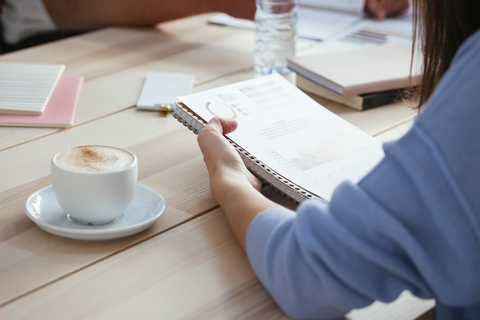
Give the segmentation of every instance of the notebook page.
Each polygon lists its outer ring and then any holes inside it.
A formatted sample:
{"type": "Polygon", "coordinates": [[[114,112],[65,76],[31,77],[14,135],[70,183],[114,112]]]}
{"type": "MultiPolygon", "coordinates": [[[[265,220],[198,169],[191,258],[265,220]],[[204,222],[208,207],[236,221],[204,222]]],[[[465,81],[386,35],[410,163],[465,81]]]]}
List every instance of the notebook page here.
{"type": "Polygon", "coordinates": [[[320,9],[354,15],[360,15],[364,12],[365,0],[304,0],[300,0],[299,2],[300,6],[320,9]]]}
{"type": "Polygon", "coordinates": [[[267,76],[178,98],[207,122],[215,116],[237,120],[239,125],[236,131],[227,136],[275,171],[313,193],[325,199],[330,199],[334,188],[344,180],[357,181],[375,164],[382,158],[383,154],[379,141],[324,108],[278,74],[267,76]]]}
{"type": "Polygon", "coordinates": [[[339,12],[318,9],[307,7],[300,7],[298,11],[298,27],[297,31],[299,36],[303,38],[315,40],[322,40],[330,38],[334,36],[338,33],[361,20],[361,19],[358,15],[346,14],[339,12]]]}
{"type": "Polygon", "coordinates": [[[299,36],[310,39],[317,40],[322,39],[327,39],[333,36],[339,32],[360,21],[364,11],[365,0],[299,0],[300,5],[298,13],[299,18],[298,29],[299,36]]]}
{"type": "Polygon", "coordinates": [[[381,20],[370,18],[365,21],[364,28],[377,32],[382,33],[387,35],[391,35],[399,37],[405,37],[411,39],[413,35],[413,17],[412,10],[408,9],[403,15],[395,18],[389,18],[381,20]]]}
{"type": "MultiPolygon", "coordinates": [[[[323,40],[329,38],[355,23],[361,20],[364,9],[365,0],[301,0],[298,10],[298,19],[297,32],[299,37],[315,40],[323,40]]],[[[235,18],[223,13],[211,17],[209,22],[215,24],[231,26],[244,29],[255,29],[255,22],[248,20],[235,18]]]]}
{"type": "MultiPolygon", "coordinates": [[[[298,16],[297,33],[299,37],[307,39],[318,40],[324,40],[333,36],[361,20],[359,16],[329,11],[325,11],[308,7],[300,7],[298,10],[298,16]]],[[[213,24],[231,26],[237,28],[255,30],[255,23],[250,20],[234,18],[224,13],[219,14],[214,16],[208,21],[213,24]]]]}

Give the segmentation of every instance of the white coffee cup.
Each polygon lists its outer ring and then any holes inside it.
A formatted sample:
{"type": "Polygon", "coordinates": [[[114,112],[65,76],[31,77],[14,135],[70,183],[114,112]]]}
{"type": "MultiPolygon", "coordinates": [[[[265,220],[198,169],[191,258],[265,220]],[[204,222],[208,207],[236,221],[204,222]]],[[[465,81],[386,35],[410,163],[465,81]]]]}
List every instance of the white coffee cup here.
{"type": "Polygon", "coordinates": [[[51,174],[53,189],[58,202],[64,211],[72,218],[78,222],[86,224],[103,224],[111,222],[121,215],[130,204],[134,196],[136,188],[138,175],[138,162],[136,156],[130,151],[116,147],[91,145],[93,146],[81,146],[65,150],[56,154],[51,160],[51,174]]]}

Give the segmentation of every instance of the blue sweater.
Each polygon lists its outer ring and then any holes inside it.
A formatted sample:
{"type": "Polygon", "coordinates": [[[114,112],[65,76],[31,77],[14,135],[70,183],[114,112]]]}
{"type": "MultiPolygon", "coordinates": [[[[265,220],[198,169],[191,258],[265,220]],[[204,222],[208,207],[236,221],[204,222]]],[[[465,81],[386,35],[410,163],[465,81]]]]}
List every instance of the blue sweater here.
{"type": "Polygon", "coordinates": [[[357,184],[343,183],[335,191],[330,202],[312,199],[301,204],[295,213],[286,209],[267,210],[256,217],[249,228],[247,236],[248,257],[257,275],[287,315],[298,318],[327,318],[340,316],[352,309],[364,307],[376,300],[391,302],[405,289],[420,298],[435,298],[437,319],[480,319],[480,31],[468,39],[458,51],[452,64],[409,132],[400,141],[384,144],[385,158],[357,184]]]}

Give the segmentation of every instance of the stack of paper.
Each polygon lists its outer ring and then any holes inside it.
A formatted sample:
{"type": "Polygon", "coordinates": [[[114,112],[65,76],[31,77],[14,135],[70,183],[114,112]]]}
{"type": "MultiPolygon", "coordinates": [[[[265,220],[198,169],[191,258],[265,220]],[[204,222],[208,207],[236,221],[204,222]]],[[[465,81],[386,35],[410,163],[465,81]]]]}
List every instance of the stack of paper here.
{"type": "Polygon", "coordinates": [[[72,126],[81,86],[83,82],[83,77],[61,77],[65,69],[65,65],[55,64],[0,63],[0,126],[65,127],[72,126]]]}
{"type": "Polygon", "coordinates": [[[43,113],[57,83],[65,69],[65,65],[57,64],[31,64],[9,63],[0,63],[0,113],[23,114],[39,114],[43,113]]]}

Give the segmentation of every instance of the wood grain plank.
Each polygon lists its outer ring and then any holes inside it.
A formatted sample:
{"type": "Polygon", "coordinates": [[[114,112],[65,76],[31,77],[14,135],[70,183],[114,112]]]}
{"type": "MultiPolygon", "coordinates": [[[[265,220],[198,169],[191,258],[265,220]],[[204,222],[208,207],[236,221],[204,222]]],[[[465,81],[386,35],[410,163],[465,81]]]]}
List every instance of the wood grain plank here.
{"type": "MultiPolygon", "coordinates": [[[[155,38],[170,35],[169,37],[175,36],[191,35],[193,30],[200,30],[201,27],[207,26],[206,22],[214,13],[194,16],[162,23],[154,27],[113,27],[105,28],[41,45],[1,55],[0,62],[23,62],[28,61],[42,63],[66,63],[73,61],[81,60],[83,56],[91,55],[100,52],[112,50],[112,48],[120,48],[125,47],[125,43],[134,42],[138,40],[150,39],[151,42],[156,42],[155,38]]],[[[203,35],[200,34],[195,37],[200,40],[203,35]]]]}
{"type": "Polygon", "coordinates": [[[379,133],[376,137],[377,138],[383,142],[393,141],[398,139],[408,132],[409,129],[413,126],[414,122],[414,118],[407,120],[383,132],[379,133]]]}
{"type": "MultiPolygon", "coordinates": [[[[221,76],[247,66],[251,66],[251,54],[253,50],[253,34],[245,31],[240,31],[208,25],[206,22],[209,14],[159,25],[156,29],[134,28],[109,28],[12,54],[1,56],[0,61],[33,62],[63,63],[67,66],[65,75],[81,75],[85,77],[75,118],[74,126],[135,106],[148,71],[178,72],[195,74],[197,83],[201,83],[221,76]],[[75,47],[79,54],[72,54],[70,47],[75,47]],[[246,45],[238,46],[238,42],[246,45]]],[[[39,128],[20,128],[0,127],[0,150],[60,131],[59,129],[39,128]]]]}
{"type": "Polygon", "coordinates": [[[89,268],[79,271],[81,277],[73,275],[0,308],[0,318],[27,318],[47,311],[51,319],[64,317],[68,313],[70,319],[128,317],[159,319],[159,311],[164,319],[172,319],[177,314],[187,316],[191,308],[200,307],[207,302],[206,293],[210,291],[222,292],[228,288],[236,288],[243,279],[251,280],[255,277],[234,239],[228,236],[230,232],[223,218],[218,212],[214,217],[209,215],[180,227],[185,234],[169,233],[165,236],[159,235],[159,242],[149,242],[145,245],[139,244],[126,255],[116,255],[105,261],[114,265],[100,267],[96,270],[89,268]],[[209,274],[215,273],[226,282],[209,283],[209,279],[202,277],[197,278],[198,272],[209,274]],[[71,313],[72,306],[78,306],[78,301],[84,301],[80,304],[90,307],[71,313]],[[211,262],[210,257],[224,254],[228,258],[219,262],[215,261],[211,262]],[[35,301],[27,310],[20,306],[26,300],[35,301]],[[60,307],[49,311],[52,299],[60,307]],[[129,290],[112,290],[114,283],[129,290]],[[152,254],[145,255],[136,249],[145,248],[152,254]],[[185,301],[184,293],[191,292],[193,296],[185,301]],[[154,314],[148,308],[155,305],[159,308],[154,314]],[[61,299],[68,297],[69,303],[65,304],[61,299]],[[148,281],[139,281],[148,274],[148,281]],[[182,282],[182,286],[175,286],[178,281],[182,282]],[[83,276],[93,281],[84,281],[83,276]],[[70,282],[71,286],[63,283],[63,281],[70,282]],[[101,277],[96,272],[105,273],[101,277]],[[73,295],[66,293],[72,289],[73,295]],[[136,306],[132,310],[131,303],[136,306]],[[111,268],[111,273],[105,270],[111,268]],[[136,285],[131,286],[132,280],[136,285]],[[121,293],[121,297],[115,295],[121,293]]]}
{"type": "MultiPolygon", "coordinates": [[[[196,145],[195,136],[170,117],[161,119],[156,113],[140,112],[130,109],[112,116],[55,134],[2,152],[0,160],[0,175],[2,179],[0,185],[2,210],[0,236],[5,247],[9,248],[10,264],[0,267],[13,282],[5,282],[4,291],[0,301],[6,301],[97,261],[130,245],[201,213],[216,205],[211,196],[206,172],[196,145]],[[93,255],[79,255],[85,245],[52,236],[36,228],[23,213],[23,205],[27,197],[38,188],[49,184],[49,160],[55,153],[68,147],[84,144],[103,144],[130,147],[140,158],[140,181],[162,193],[173,207],[179,206],[180,213],[167,211],[165,217],[177,215],[178,220],[173,220],[131,240],[120,240],[115,245],[104,245],[104,250],[93,255]],[[78,246],[79,251],[71,250],[73,258],[67,259],[68,264],[56,264],[55,259],[61,258],[61,251],[56,255],[47,255],[43,253],[57,247],[61,248],[65,246],[78,246]],[[24,243],[44,243],[48,245],[31,248],[25,251],[24,243]],[[192,178],[197,182],[196,173],[201,174],[197,188],[188,188],[192,178]],[[14,274],[29,274],[21,278],[25,281],[18,283],[14,274]],[[193,159],[194,163],[190,164],[185,159],[193,159]],[[187,196],[192,201],[184,201],[187,196]],[[57,268],[51,268],[54,263],[57,268]],[[186,190],[192,194],[185,194],[186,190]],[[19,173],[18,168],[23,168],[19,173]]],[[[231,81],[228,77],[209,82],[208,86],[216,86],[220,82],[231,81]]]]}
{"type": "MultiPolygon", "coordinates": [[[[178,125],[173,118],[160,118],[155,113],[132,110],[127,110],[98,121],[98,128],[96,123],[87,123],[83,126],[64,130],[52,136],[44,137],[45,141],[35,141],[27,146],[21,146],[0,152],[0,176],[2,180],[0,184],[0,191],[25,182],[14,182],[14,177],[19,177],[23,175],[15,172],[14,168],[21,164],[25,171],[25,176],[35,179],[48,174],[48,159],[57,152],[71,146],[92,143],[102,143],[126,146],[121,142],[126,139],[132,141],[126,145],[139,141],[133,137],[141,137],[148,138],[148,134],[160,130],[166,132],[174,127],[178,129],[178,125]],[[29,163],[30,158],[34,153],[36,157],[42,155],[41,161],[33,165],[29,163]],[[111,131],[104,128],[119,128],[120,125],[124,130],[111,131]],[[45,150],[44,145],[49,145],[45,150]],[[45,154],[46,150],[52,150],[45,154]]],[[[413,111],[405,106],[398,104],[393,104],[361,112],[345,107],[337,105],[317,97],[313,97],[327,108],[371,135],[376,135],[412,118],[413,111]]],[[[255,73],[248,69],[209,81],[197,86],[194,91],[200,91],[255,77],[255,73]]],[[[94,91],[96,87],[93,82],[91,91],[86,87],[85,103],[97,106],[107,101],[101,98],[101,93],[94,91]],[[96,100],[98,105],[94,105],[96,100]]],[[[118,77],[122,82],[129,77],[118,77]]],[[[120,98],[116,101],[114,96],[112,99],[117,103],[121,103],[120,98]]]]}
{"type": "Polygon", "coordinates": [[[171,139],[176,135],[175,131],[182,133],[184,129],[172,118],[161,118],[157,113],[141,112],[132,109],[77,127],[63,130],[55,134],[0,152],[0,192],[7,190],[14,187],[46,176],[50,174],[50,161],[54,154],[70,147],[81,145],[101,144],[125,147],[159,135],[166,135],[166,139],[171,139]]]}
{"type": "MultiPolygon", "coordinates": [[[[0,163],[0,197],[2,213],[0,217],[0,237],[2,249],[9,258],[2,263],[0,269],[6,280],[3,287],[5,291],[0,292],[0,300],[4,303],[104,258],[129,246],[211,209],[216,205],[210,193],[207,175],[193,134],[184,128],[171,117],[161,118],[157,114],[130,109],[114,115],[48,136],[1,152],[0,163]],[[103,144],[130,147],[140,158],[140,181],[155,189],[165,196],[170,206],[165,214],[165,223],[159,223],[141,235],[109,244],[102,244],[90,255],[80,254],[92,245],[63,239],[48,234],[35,227],[27,218],[23,212],[23,205],[27,197],[38,188],[49,184],[49,160],[55,153],[68,147],[84,144],[103,144]],[[62,263],[56,263],[58,259],[62,260],[65,247],[72,255],[62,263]],[[197,188],[188,188],[192,180],[198,182],[197,188]],[[37,244],[32,247],[25,244],[37,244]]],[[[212,86],[231,81],[231,77],[223,77],[204,85],[212,86]]],[[[232,77],[237,78],[237,72],[232,77]]]]}
{"type": "MultiPolygon", "coordinates": [[[[69,276],[8,304],[0,309],[0,318],[11,319],[27,319],[41,315],[48,315],[49,319],[63,319],[67,313],[70,319],[130,319],[134,318],[149,319],[287,319],[259,282],[249,264],[247,258],[234,238],[221,209],[217,209],[147,241],[69,276]]],[[[364,309],[354,310],[344,318],[358,320],[375,319],[413,319],[429,310],[433,306],[433,301],[425,301],[404,293],[398,300],[391,304],[376,303],[364,309]]]]}
{"type": "Polygon", "coordinates": [[[102,119],[100,125],[88,125],[59,133],[31,143],[4,151],[0,160],[0,170],[10,168],[1,172],[0,213],[0,251],[2,255],[0,262],[0,305],[102,259],[217,207],[210,190],[207,172],[194,135],[172,118],[162,118],[153,113],[129,111],[108,118],[102,119]],[[88,242],[64,239],[50,234],[38,228],[27,217],[24,212],[24,204],[29,195],[40,188],[50,184],[49,167],[50,158],[57,150],[65,147],[91,143],[97,143],[127,147],[137,155],[139,160],[139,182],[157,191],[163,195],[167,203],[166,211],[152,227],[137,235],[122,239],[102,242],[88,242]],[[21,172],[17,168],[24,168],[21,172]]]}
{"type": "MultiPolygon", "coordinates": [[[[219,210],[209,212],[217,206],[210,192],[207,173],[194,136],[171,117],[163,118],[154,113],[137,111],[132,108],[137,99],[147,71],[188,72],[198,76],[195,92],[258,76],[251,71],[252,32],[205,25],[208,14],[158,25],[156,29],[110,28],[0,57],[0,61],[56,62],[67,64],[67,74],[84,74],[86,78],[74,127],[67,129],[0,128],[0,173],[0,283],[0,318],[36,318],[43,313],[50,316],[52,304],[67,302],[53,313],[53,317],[64,318],[66,314],[79,318],[128,318],[138,315],[147,318],[169,317],[186,319],[196,317],[225,319],[234,317],[272,319],[284,317],[253,274],[245,257],[234,240],[219,210]],[[94,243],[64,239],[50,234],[38,228],[26,217],[23,208],[26,199],[32,192],[50,184],[50,159],[55,153],[68,147],[87,144],[102,144],[126,147],[136,153],[139,159],[139,182],[161,192],[167,202],[167,208],[163,216],[150,228],[139,234],[123,239],[94,243]],[[68,312],[85,303],[89,306],[85,311],[68,312]],[[153,276],[153,283],[141,280],[153,276]]],[[[389,139],[403,133],[405,127],[399,124],[410,116],[402,106],[392,105],[362,113],[323,101],[325,106],[369,133],[389,139]]]]}
{"type": "MultiPolygon", "coordinates": [[[[24,62],[59,63],[67,64],[65,75],[81,75],[85,77],[75,118],[74,127],[88,122],[134,106],[140,94],[147,72],[152,71],[189,73],[195,75],[197,85],[214,80],[243,69],[252,67],[254,37],[253,32],[209,25],[207,21],[211,14],[205,14],[160,24],[155,28],[108,28],[29,49],[23,50],[10,54],[0,56],[0,61],[24,62]]],[[[0,127],[0,151],[60,131],[59,129],[45,128],[0,127]]],[[[313,46],[307,41],[300,41],[299,47],[306,50],[313,46]]]]}

